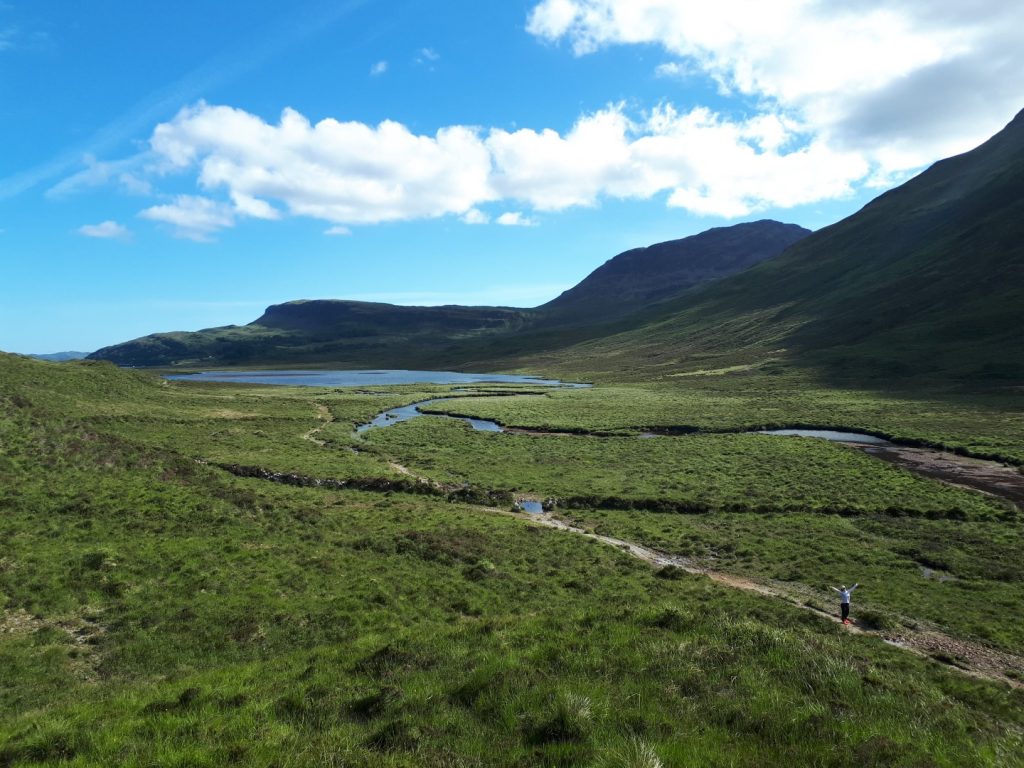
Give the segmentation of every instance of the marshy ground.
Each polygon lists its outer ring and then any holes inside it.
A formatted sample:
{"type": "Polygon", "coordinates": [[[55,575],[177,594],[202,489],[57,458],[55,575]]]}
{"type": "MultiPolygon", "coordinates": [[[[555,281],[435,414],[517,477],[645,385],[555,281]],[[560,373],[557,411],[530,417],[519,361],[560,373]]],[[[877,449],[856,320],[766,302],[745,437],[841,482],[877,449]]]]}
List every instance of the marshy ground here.
{"type": "Polygon", "coordinates": [[[448,388],[412,386],[368,392],[170,383],[103,365],[48,366],[5,356],[0,388],[3,494],[0,498],[0,670],[0,765],[768,765],[1020,765],[1024,704],[1019,682],[1024,639],[1015,617],[1024,602],[1020,512],[1006,501],[921,477],[842,445],[741,434],[687,435],[641,441],[636,431],[659,426],[834,424],[1019,460],[1024,454],[1017,412],[996,407],[997,398],[918,400],[800,386],[757,404],[756,388],[717,383],[702,402],[698,388],[604,387],[532,397],[467,398],[458,409],[520,427],[618,431],[617,437],[481,433],[453,420],[426,417],[356,437],[352,428],[391,407],[450,393],[448,388]],[[829,582],[861,580],[854,611],[861,634],[833,623],[829,582]],[[343,487],[300,487],[235,476],[217,464],[261,467],[272,473],[347,481],[343,487]],[[543,518],[509,512],[516,496],[561,501],[543,518]],[[452,502],[452,489],[508,494],[508,506],[452,502]]]}

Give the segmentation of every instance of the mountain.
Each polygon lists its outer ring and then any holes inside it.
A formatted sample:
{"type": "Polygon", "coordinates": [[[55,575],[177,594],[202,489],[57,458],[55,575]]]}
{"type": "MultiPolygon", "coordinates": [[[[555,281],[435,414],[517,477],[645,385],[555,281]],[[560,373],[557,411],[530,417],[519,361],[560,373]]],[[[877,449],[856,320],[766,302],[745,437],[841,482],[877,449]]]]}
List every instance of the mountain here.
{"type": "Polygon", "coordinates": [[[159,333],[101,349],[88,357],[130,366],[190,366],[335,364],[350,367],[458,366],[466,362],[560,346],[619,330],[615,323],[667,298],[676,298],[699,285],[728,275],[774,256],[809,232],[798,226],[768,220],[713,229],[695,236],[627,251],[609,260],[575,287],[543,306],[532,310],[501,307],[411,307],[351,301],[295,301],[269,307],[261,317],[246,326],[229,326],[192,332],[159,333]]]}
{"type": "Polygon", "coordinates": [[[91,356],[130,365],[333,364],[349,367],[541,367],[566,374],[650,378],[707,369],[770,368],[780,362],[814,371],[816,375],[848,383],[864,379],[875,381],[960,382],[971,387],[1024,385],[1024,113],[1020,113],[1003,131],[972,151],[939,162],[901,186],[884,193],[852,216],[810,235],[795,226],[763,221],[713,230],[696,236],[618,255],[563,295],[537,309],[444,307],[422,308],[348,302],[293,302],[271,308],[255,323],[192,333],[159,334],[98,351],[91,356]]]}
{"type": "Polygon", "coordinates": [[[693,236],[626,251],[610,259],[575,286],[539,308],[550,317],[584,321],[600,316],[606,318],[611,314],[618,316],[645,309],[650,305],[676,296],[699,285],[740,272],[762,261],[776,256],[789,246],[809,235],[810,231],[797,225],[768,220],[714,228],[693,236]]]}
{"type": "MultiPolygon", "coordinates": [[[[901,186],[879,196],[854,215],[798,241],[779,256],[660,307],[658,315],[613,335],[565,350],[544,360],[582,371],[631,370],[639,377],[697,369],[760,365],[782,358],[831,378],[953,379],[976,384],[1005,385],[1024,382],[1024,163],[1024,111],[1002,131],[972,151],[939,162],[901,186]]],[[[539,357],[523,356],[515,365],[538,364],[539,357]]]]}
{"type": "Polygon", "coordinates": [[[315,300],[295,301],[269,307],[260,318],[245,326],[227,326],[196,331],[155,334],[98,350],[88,357],[129,366],[307,364],[334,362],[350,366],[407,367],[428,363],[448,343],[485,334],[516,329],[528,320],[529,310],[498,307],[466,307],[462,306],[412,307],[353,301],[315,300]]]}
{"type": "Polygon", "coordinates": [[[56,362],[60,362],[83,359],[87,357],[90,353],[77,351],[66,351],[62,352],[43,354],[30,354],[26,356],[46,361],[56,362]]]}

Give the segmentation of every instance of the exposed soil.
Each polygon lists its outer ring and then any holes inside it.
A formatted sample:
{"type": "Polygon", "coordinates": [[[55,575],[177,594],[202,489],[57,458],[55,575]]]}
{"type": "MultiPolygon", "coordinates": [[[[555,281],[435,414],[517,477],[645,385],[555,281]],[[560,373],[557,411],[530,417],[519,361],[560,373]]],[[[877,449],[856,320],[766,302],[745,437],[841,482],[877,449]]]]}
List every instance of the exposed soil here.
{"type": "Polygon", "coordinates": [[[317,417],[321,422],[320,426],[315,427],[302,435],[303,439],[307,440],[321,447],[325,446],[327,443],[316,436],[329,424],[333,421],[333,416],[327,406],[322,404],[316,404],[317,417]]]}
{"type": "Polygon", "coordinates": [[[1024,476],[1019,469],[992,461],[972,458],[933,449],[908,447],[896,445],[869,445],[854,443],[843,443],[875,457],[895,464],[919,474],[954,485],[978,491],[1010,501],[1018,506],[1024,506],[1024,476]]]}

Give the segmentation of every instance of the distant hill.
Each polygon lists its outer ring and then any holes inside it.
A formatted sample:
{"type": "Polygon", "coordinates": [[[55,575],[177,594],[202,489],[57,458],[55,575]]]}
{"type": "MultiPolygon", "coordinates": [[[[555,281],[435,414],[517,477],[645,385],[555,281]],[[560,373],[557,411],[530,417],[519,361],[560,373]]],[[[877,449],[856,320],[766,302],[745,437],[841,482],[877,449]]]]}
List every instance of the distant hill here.
{"type": "Polygon", "coordinates": [[[915,178],[875,199],[854,215],[800,240],[778,257],[690,294],[685,300],[664,302],[658,313],[618,333],[543,358],[524,356],[514,364],[552,364],[581,371],[630,370],[634,376],[647,377],[689,370],[761,364],[783,358],[835,378],[955,379],[975,385],[1024,383],[1024,111],[1002,131],[973,151],[939,162],[915,178]]]}
{"type": "Polygon", "coordinates": [[[87,357],[90,353],[77,351],[65,351],[56,353],[42,354],[30,354],[26,356],[37,359],[54,362],[59,362],[83,359],[87,357]]]}
{"type": "Polygon", "coordinates": [[[434,307],[407,307],[381,303],[323,300],[319,301],[295,301],[269,307],[261,317],[246,326],[227,326],[198,331],[155,334],[95,351],[89,358],[108,360],[124,366],[156,366],[269,365],[336,363],[350,367],[409,367],[427,363],[452,341],[522,327],[528,320],[530,311],[512,308],[448,306],[434,307]]]}
{"type": "Polygon", "coordinates": [[[668,299],[708,282],[732,275],[779,254],[787,247],[809,235],[811,231],[797,225],[768,220],[714,228],[693,236],[626,251],[609,260],[574,287],[538,308],[550,316],[575,321],[586,321],[598,316],[606,318],[611,314],[620,316],[647,309],[651,304],[668,299]]]}
{"type": "Polygon", "coordinates": [[[345,367],[460,366],[464,363],[564,345],[611,332],[610,322],[644,311],[665,298],[676,298],[699,285],[733,273],[778,254],[789,244],[809,234],[799,226],[769,220],[713,229],[699,235],[628,251],[609,260],[574,288],[536,310],[501,307],[411,307],[351,301],[295,301],[269,307],[262,316],[248,325],[155,334],[98,350],[88,357],[130,366],[195,366],[336,364],[345,367]]]}

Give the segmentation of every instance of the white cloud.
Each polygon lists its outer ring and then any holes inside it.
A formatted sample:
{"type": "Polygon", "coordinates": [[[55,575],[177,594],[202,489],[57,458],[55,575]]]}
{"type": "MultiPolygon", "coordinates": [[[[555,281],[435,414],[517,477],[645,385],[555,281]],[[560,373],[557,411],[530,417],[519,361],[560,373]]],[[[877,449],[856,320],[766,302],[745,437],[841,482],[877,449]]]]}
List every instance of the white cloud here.
{"type": "MultiPolygon", "coordinates": [[[[840,151],[802,131],[801,126],[783,114],[765,113],[746,120],[730,120],[703,108],[681,113],[669,104],[631,118],[620,104],[581,117],[568,132],[524,128],[513,131],[450,125],[430,135],[417,135],[399,123],[385,121],[376,126],[326,119],[314,125],[294,110],[286,109],[276,125],[239,109],[200,103],[154,129],[147,166],[152,174],[195,173],[203,197],[181,196],[174,202],[144,210],[143,217],[175,225],[177,235],[202,240],[242,218],[276,219],[286,215],[311,217],[341,227],[457,215],[467,224],[484,224],[490,219],[478,206],[501,201],[524,204],[540,212],[597,204],[602,198],[647,199],[665,193],[668,204],[704,214],[739,216],[771,206],[785,207],[845,195],[872,170],[858,153],[840,151]],[[227,200],[213,200],[221,192],[227,200]]],[[[518,220],[507,215],[498,224],[534,224],[525,213],[518,220]]]]}
{"type": "MultiPolygon", "coordinates": [[[[465,213],[476,204],[495,197],[489,182],[491,157],[475,129],[459,126],[444,127],[433,136],[416,135],[397,122],[385,121],[376,126],[326,119],[314,125],[294,110],[286,109],[275,126],[239,109],[202,104],[182,110],[172,121],[157,126],[151,140],[152,151],[171,168],[181,171],[198,168],[198,184],[208,192],[224,188],[234,200],[280,200],[289,213],[347,225],[418,219],[465,213]]],[[[239,214],[252,215],[251,210],[237,210],[239,214]]]]}
{"type": "Polygon", "coordinates": [[[786,149],[798,136],[796,127],[782,116],[766,114],[744,121],[727,120],[704,108],[682,113],[665,104],[636,121],[630,120],[619,105],[582,118],[564,137],[553,131],[492,131],[487,143],[495,158],[495,185],[503,197],[527,201],[537,210],[559,210],[570,206],[595,204],[601,196],[646,199],[667,191],[668,204],[702,214],[735,217],[772,206],[785,207],[851,194],[853,183],[868,174],[868,166],[857,153],[837,152],[819,141],[801,142],[801,148],[786,149]]]}
{"type": "Polygon", "coordinates": [[[679,62],[673,62],[660,63],[655,69],[655,74],[657,77],[677,79],[693,74],[690,68],[679,62]]]}
{"type": "Polygon", "coordinates": [[[331,236],[348,236],[352,234],[351,230],[347,227],[340,225],[336,225],[325,230],[324,234],[331,236]]]}
{"type": "Polygon", "coordinates": [[[235,208],[235,212],[240,215],[267,220],[278,220],[281,216],[280,212],[264,200],[257,198],[245,193],[236,191],[232,191],[231,196],[235,208]]]}
{"type": "Polygon", "coordinates": [[[476,208],[471,208],[460,218],[464,223],[472,225],[480,225],[489,223],[490,217],[482,211],[476,208]]]}
{"type": "Polygon", "coordinates": [[[226,204],[208,198],[186,195],[178,195],[173,203],[150,207],[140,212],[139,217],[172,225],[176,236],[201,242],[209,242],[217,231],[233,226],[235,221],[234,210],[226,204]]]}
{"type": "Polygon", "coordinates": [[[417,63],[435,62],[440,59],[440,55],[433,49],[428,47],[420,48],[416,59],[417,63]]]}
{"type": "Polygon", "coordinates": [[[370,72],[370,76],[378,76],[383,74],[387,72],[388,68],[388,62],[385,60],[381,60],[372,65],[370,72]]]}
{"type": "Polygon", "coordinates": [[[519,211],[507,212],[503,213],[496,218],[496,223],[503,226],[523,226],[527,227],[536,226],[537,222],[519,211]]]}
{"type": "MultiPolygon", "coordinates": [[[[785,113],[809,133],[840,151],[855,150],[886,174],[908,169],[971,148],[1001,128],[1024,103],[1024,46],[1020,45],[1019,31],[1024,28],[1024,5],[1016,0],[992,0],[970,4],[954,0],[867,0],[854,4],[837,4],[828,0],[780,0],[776,2],[665,0],[542,0],[530,13],[527,30],[546,41],[569,40],[576,55],[585,55],[610,45],[655,44],[716,81],[723,92],[757,98],[764,112],[785,113]]],[[[664,64],[657,72],[666,76],[675,70],[664,64]]]]}
{"type": "Polygon", "coordinates": [[[130,236],[130,231],[122,225],[112,220],[107,220],[97,224],[81,226],[76,232],[86,237],[106,239],[128,239],[130,236]]]}

